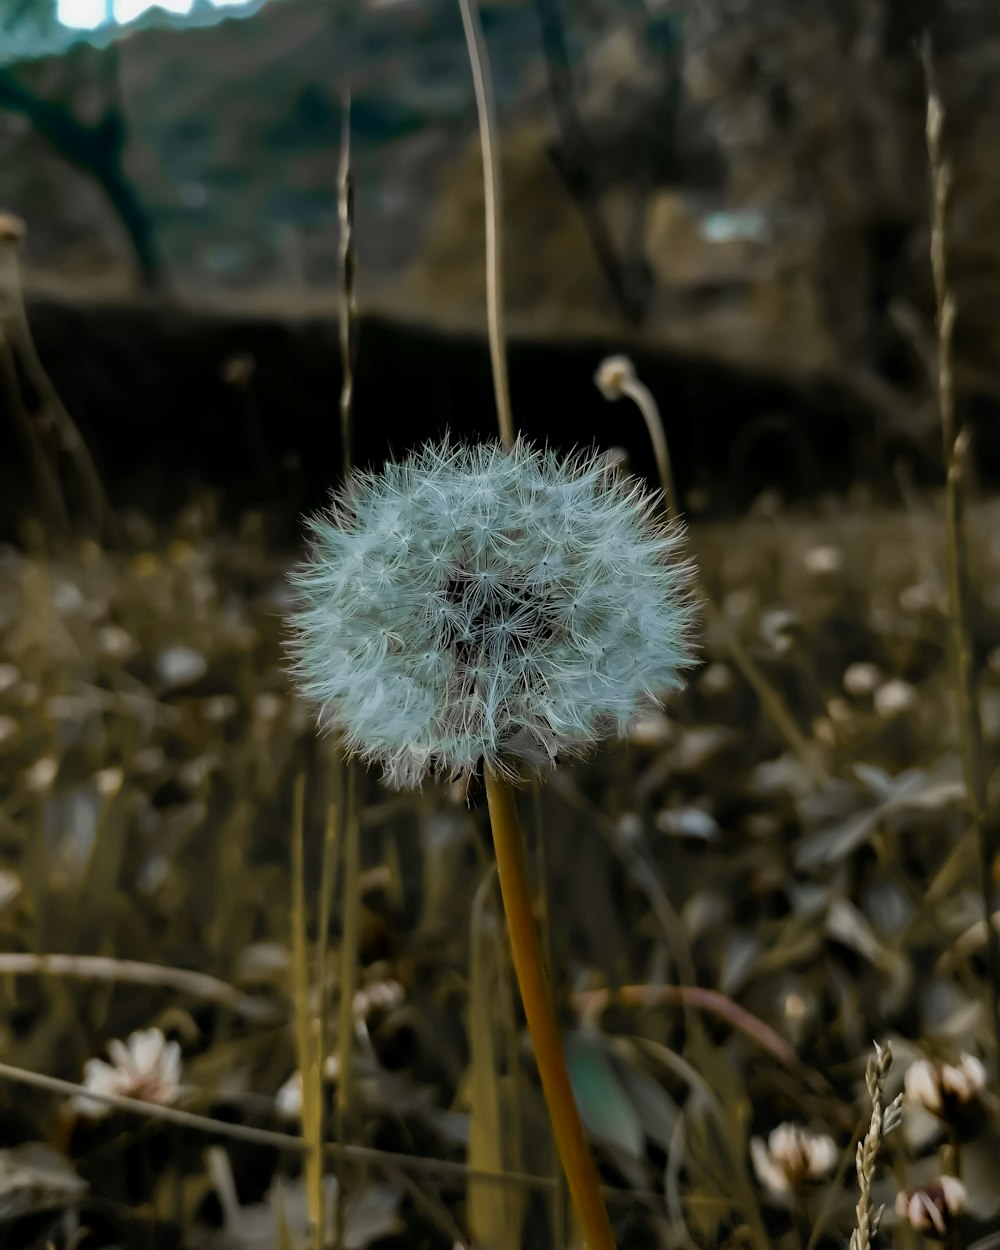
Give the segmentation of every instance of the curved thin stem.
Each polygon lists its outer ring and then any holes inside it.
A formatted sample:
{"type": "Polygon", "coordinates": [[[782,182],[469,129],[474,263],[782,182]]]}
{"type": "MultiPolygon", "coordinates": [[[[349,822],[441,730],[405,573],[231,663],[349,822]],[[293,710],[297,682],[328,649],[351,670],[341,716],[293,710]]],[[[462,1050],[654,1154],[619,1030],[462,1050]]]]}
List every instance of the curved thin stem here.
{"type": "Polygon", "coordinates": [[[205,973],[131,960],[121,960],[110,957],[68,954],[51,954],[28,952],[1,952],[0,957],[0,976],[15,975],[34,975],[137,984],[173,990],[215,1002],[255,1021],[270,1022],[282,1019],[283,1007],[266,999],[244,994],[233,986],[205,973]]]}
{"type": "Polygon", "coordinates": [[[509,450],[515,439],[509,392],[503,313],[503,278],[501,169],[497,141],[496,112],[488,61],[474,0],[459,0],[475,90],[482,152],[485,202],[487,312],[490,353],[501,443],[509,450]]]}
{"type": "MultiPolygon", "coordinates": [[[[708,625],[726,647],[734,664],[757,695],[763,707],[788,745],[801,761],[807,774],[816,785],[827,781],[827,773],[818,755],[799,728],[779,692],[769,681],[734,631],[704,585],[698,583],[708,625]]],[[[679,519],[676,492],[668,446],[661,414],[652,392],[638,377],[630,360],[622,355],[604,360],[594,380],[607,399],[614,401],[624,396],[630,399],[640,411],[653,447],[667,518],[674,525],[679,519]]]]}
{"type": "Polygon", "coordinates": [[[510,939],[513,961],[557,1146],[588,1250],[614,1250],[613,1234],[601,1192],[597,1171],[584,1132],[566,1065],[534,917],[522,834],[513,789],[486,767],[485,779],[498,873],[510,939]]]}
{"type": "Polygon", "coordinates": [[[355,288],[354,207],[354,184],[351,160],[351,94],[348,88],[342,98],[342,130],[341,151],[337,184],[340,258],[341,262],[340,335],[342,370],[342,383],[340,395],[341,440],[344,478],[350,477],[353,467],[352,412],[354,382],[353,371],[356,345],[357,307],[355,288]]]}

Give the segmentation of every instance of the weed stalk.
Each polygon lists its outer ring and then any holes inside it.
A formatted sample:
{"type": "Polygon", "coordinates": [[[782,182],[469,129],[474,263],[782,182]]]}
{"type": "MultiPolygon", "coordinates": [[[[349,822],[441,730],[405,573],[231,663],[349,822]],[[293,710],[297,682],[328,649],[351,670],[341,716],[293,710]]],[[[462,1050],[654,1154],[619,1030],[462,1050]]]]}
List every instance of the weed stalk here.
{"type": "Polygon", "coordinates": [[[971,630],[968,560],[965,519],[965,482],[969,443],[968,430],[959,428],[955,402],[954,369],[954,335],[957,307],[948,269],[947,228],[952,186],[952,172],[943,150],[944,111],[935,76],[930,43],[923,47],[927,92],[926,132],[931,178],[932,197],[930,254],[937,313],[937,392],[946,474],[946,517],[950,607],[951,643],[963,772],[969,816],[977,843],[984,917],[994,1039],[1000,1055],[1000,938],[993,922],[993,873],[994,851],[987,816],[987,789],[971,630]]]}

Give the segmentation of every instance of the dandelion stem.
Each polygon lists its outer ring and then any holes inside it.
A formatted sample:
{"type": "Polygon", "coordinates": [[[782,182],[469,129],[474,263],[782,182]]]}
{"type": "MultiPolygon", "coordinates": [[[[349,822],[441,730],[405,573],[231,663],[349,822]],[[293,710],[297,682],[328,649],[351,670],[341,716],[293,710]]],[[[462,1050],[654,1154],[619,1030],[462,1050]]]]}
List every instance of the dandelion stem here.
{"type": "Polygon", "coordinates": [[[522,835],[514,793],[490,768],[484,771],[499,879],[510,938],[513,962],[557,1146],[588,1250],[615,1250],[612,1231],[600,1189],[597,1171],[584,1133],[566,1064],[536,928],[522,835]]]}

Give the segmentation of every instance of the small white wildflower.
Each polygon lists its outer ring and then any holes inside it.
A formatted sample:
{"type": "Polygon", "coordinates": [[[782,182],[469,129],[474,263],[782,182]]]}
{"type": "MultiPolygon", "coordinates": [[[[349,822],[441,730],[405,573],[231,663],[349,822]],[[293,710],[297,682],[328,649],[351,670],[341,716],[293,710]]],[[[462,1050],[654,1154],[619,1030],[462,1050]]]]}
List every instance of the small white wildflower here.
{"type": "Polygon", "coordinates": [[[694,805],[689,805],[677,808],[660,810],[655,817],[655,825],[660,832],[677,837],[685,837],[703,841],[710,841],[719,837],[721,832],[718,823],[710,813],[694,805]]]}
{"type": "Polygon", "coordinates": [[[816,576],[830,575],[838,572],[844,567],[844,553],[838,548],[831,545],[821,545],[812,548],[805,552],[802,559],[805,569],[810,573],[816,576]]]}
{"type": "Polygon", "coordinates": [[[191,684],[199,680],[207,670],[207,661],[203,655],[191,648],[181,644],[172,644],[161,651],[157,657],[156,664],[157,675],[164,684],[171,687],[191,684]]]}
{"type": "Polygon", "coordinates": [[[50,788],[54,781],[58,770],[58,761],[52,756],[42,756],[27,771],[25,778],[25,783],[28,789],[35,793],[41,793],[50,788]]]}
{"type": "Polygon", "coordinates": [[[946,1235],[955,1216],[962,1214],[967,1207],[968,1195],[962,1181],[953,1176],[946,1175],[940,1177],[938,1181],[911,1191],[899,1191],[896,1200],[896,1214],[915,1230],[940,1238],[946,1235]]]}
{"type": "Polygon", "coordinates": [[[264,722],[271,721],[277,718],[281,712],[285,701],[278,695],[272,692],[263,691],[255,696],[253,707],[254,716],[259,720],[264,722]]]}
{"type": "Polygon", "coordinates": [[[124,780],[124,771],[119,767],[113,766],[96,771],[94,775],[95,786],[99,795],[105,798],[111,798],[120,791],[124,780]]]}
{"type": "Polygon", "coordinates": [[[129,659],[138,650],[138,645],[129,633],[123,628],[116,624],[108,624],[100,628],[97,634],[98,648],[105,658],[121,661],[129,659]]]}
{"type": "Polygon", "coordinates": [[[57,614],[64,617],[70,617],[79,615],[86,605],[86,600],[81,590],[75,583],[64,580],[58,580],[53,586],[51,592],[51,603],[57,614]]]}
{"type": "Polygon", "coordinates": [[[823,1179],[833,1171],[838,1159],[838,1151],[833,1139],[825,1134],[817,1134],[801,1126],[786,1122],[771,1131],[766,1143],[759,1137],[754,1137],[750,1144],[751,1157],[755,1173],[766,1190],[774,1196],[792,1194],[808,1181],[823,1179]]]}
{"type": "MultiPolygon", "coordinates": [[[[96,1058],[87,1059],[84,1070],[84,1086],[96,1094],[110,1094],[164,1104],[174,1103],[178,1093],[181,1070],[181,1054],[179,1042],[167,1040],[161,1030],[154,1028],[133,1032],[125,1043],[113,1038],[107,1045],[112,1064],[96,1058]]],[[[111,1109],[110,1105],[80,1094],[73,1097],[72,1104],[77,1112],[91,1118],[103,1117],[111,1109]]]]}
{"type": "Polygon", "coordinates": [[[21,673],[18,667],[14,663],[5,662],[0,664],[0,693],[3,693],[13,688],[21,680],[21,673]]]}
{"type": "Polygon", "coordinates": [[[645,747],[653,747],[665,745],[671,742],[674,737],[673,729],[668,719],[661,712],[634,718],[627,729],[627,740],[634,745],[645,747]]]}
{"type": "Polygon", "coordinates": [[[386,979],[361,988],[355,994],[353,1000],[353,1010],[356,1021],[366,1021],[372,1013],[379,1010],[389,1012],[400,1006],[405,997],[404,987],[396,980],[386,979]]]}
{"type": "Polygon", "coordinates": [[[925,1058],[910,1065],[905,1074],[904,1087],[907,1100],[944,1120],[949,1120],[979,1098],[987,1083],[986,1069],[979,1059],[964,1052],[957,1064],[940,1063],[925,1058]]]}
{"type": "Polygon", "coordinates": [[[916,691],[911,684],[901,679],[893,679],[878,687],[874,696],[874,707],[878,715],[884,719],[891,719],[910,710],[916,703],[916,691]]]}
{"type": "Polygon", "coordinates": [[[202,714],[208,722],[221,723],[238,713],[239,709],[239,701],[232,694],[217,694],[204,699],[201,705],[202,714]]]}
{"type": "Polygon", "coordinates": [[[795,613],[784,609],[770,609],[762,615],[759,628],[761,636],[778,655],[786,654],[792,649],[794,642],[790,632],[798,623],[798,618],[795,613]]]}
{"type": "MultiPolygon", "coordinates": [[[[303,1083],[301,1071],[296,1069],[281,1086],[275,1096],[275,1107],[279,1114],[288,1119],[301,1119],[303,1104],[303,1083]]],[[[332,1054],[326,1059],[323,1069],[324,1080],[335,1082],[339,1074],[339,1062],[337,1054],[332,1054]]]]}
{"type": "Polygon", "coordinates": [[[863,661],[850,664],[845,671],[843,677],[843,687],[848,694],[858,698],[870,695],[877,689],[882,679],[881,673],[877,665],[863,661]]]}
{"type": "Polygon", "coordinates": [[[734,679],[731,667],[721,662],[717,661],[708,665],[700,674],[699,685],[703,692],[708,695],[722,695],[728,693],[732,688],[734,679]]]}
{"type": "Polygon", "coordinates": [[[301,1072],[296,1069],[281,1086],[275,1096],[275,1108],[280,1115],[289,1119],[297,1119],[301,1117],[303,1101],[303,1086],[301,1072]]]}

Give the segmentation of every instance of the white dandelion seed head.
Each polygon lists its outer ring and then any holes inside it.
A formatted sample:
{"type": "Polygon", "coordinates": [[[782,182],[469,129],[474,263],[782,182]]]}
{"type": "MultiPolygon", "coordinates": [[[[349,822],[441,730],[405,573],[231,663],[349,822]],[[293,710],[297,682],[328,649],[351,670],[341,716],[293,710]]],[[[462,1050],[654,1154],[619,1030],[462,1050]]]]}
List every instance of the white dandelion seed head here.
{"type": "Polygon", "coordinates": [[[507,779],[554,764],[557,756],[578,756],[612,734],[623,736],[633,716],[656,706],[693,660],[691,566],[681,558],[682,531],[658,518],[656,496],[637,482],[609,472],[598,453],[579,453],[567,460],[518,440],[510,452],[495,443],[465,446],[444,440],[374,473],[356,475],[311,522],[309,558],[290,575],[297,602],[290,615],[292,671],[301,693],[316,705],[321,727],[342,732],[348,752],[381,766],[387,783],[396,788],[419,786],[429,774],[457,779],[473,774],[480,761],[507,779]]]}

